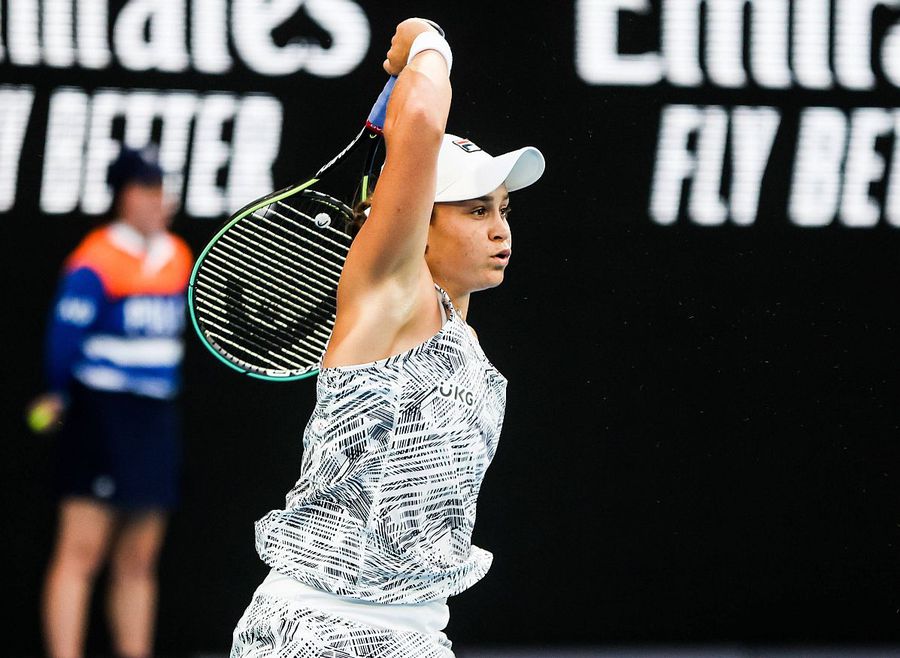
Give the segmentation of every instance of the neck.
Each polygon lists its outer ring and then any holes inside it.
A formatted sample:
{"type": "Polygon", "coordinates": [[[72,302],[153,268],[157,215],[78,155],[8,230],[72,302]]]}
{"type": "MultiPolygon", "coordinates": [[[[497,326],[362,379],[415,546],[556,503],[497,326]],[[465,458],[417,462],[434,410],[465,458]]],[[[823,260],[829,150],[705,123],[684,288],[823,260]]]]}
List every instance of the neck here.
{"type": "Polygon", "coordinates": [[[465,294],[455,295],[451,294],[451,302],[463,321],[466,321],[470,297],[470,293],[463,293],[465,294]]]}
{"type": "Polygon", "coordinates": [[[120,218],[119,222],[138,233],[143,239],[147,240],[162,232],[159,230],[149,230],[138,223],[125,218],[120,218]]]}
{"type": "Polygon", "coordinates": [[[466,321],[470,297],[470,293],[458,290],[451,285],[446,285],[441,281],[435,278],[435,282],[447,293],[454,308],[460,316],[463,321],[466,321]]]}

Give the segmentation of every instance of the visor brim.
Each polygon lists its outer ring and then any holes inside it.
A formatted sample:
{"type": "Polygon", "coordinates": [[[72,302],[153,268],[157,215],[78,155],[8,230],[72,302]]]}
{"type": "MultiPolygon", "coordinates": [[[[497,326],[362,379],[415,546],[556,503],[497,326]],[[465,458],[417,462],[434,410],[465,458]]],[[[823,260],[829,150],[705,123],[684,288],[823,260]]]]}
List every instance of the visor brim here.
{"type": "Polygon", "coordinates": [[[489,194],[505,183],[509,193],[524,188],[536,182],[542,175],[545,169],[545,159],[536,147],[527,146],[517,150],[495,157],[462,176],[435,196],[435,203],[461,201],[478,198],[489,194]]]}

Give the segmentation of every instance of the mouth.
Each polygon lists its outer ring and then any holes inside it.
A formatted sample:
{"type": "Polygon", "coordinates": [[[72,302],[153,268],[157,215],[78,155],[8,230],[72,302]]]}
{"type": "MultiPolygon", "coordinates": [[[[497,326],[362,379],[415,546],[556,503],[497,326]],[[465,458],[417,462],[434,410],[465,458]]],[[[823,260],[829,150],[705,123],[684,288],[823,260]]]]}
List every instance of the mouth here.
{"type": "Polygon", "coordinates": [[[511,250],[505,249],[493,255],[492,259],[497,260],[504,263],[508,262],[511,255],[511,250]]]}

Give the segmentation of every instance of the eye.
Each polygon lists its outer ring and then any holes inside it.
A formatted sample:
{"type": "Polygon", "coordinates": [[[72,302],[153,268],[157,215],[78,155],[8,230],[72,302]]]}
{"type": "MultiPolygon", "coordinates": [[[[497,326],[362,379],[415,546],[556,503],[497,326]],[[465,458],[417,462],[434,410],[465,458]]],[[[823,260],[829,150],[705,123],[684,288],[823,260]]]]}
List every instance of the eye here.
{"type": "Polygon", "coordinates": [[[501,218],[502,216],[507,221],[511,212],[511,207],[507,206],[500,209],[501,218]]]}
{"type": "Polygon", "coordinates": [[[472,210],[472,214],[476,215],[477,216],[483,216],[485,215],[487,211],[485,207],[484,206],[480,206],[478,207],[477,207],[472,210]]]}

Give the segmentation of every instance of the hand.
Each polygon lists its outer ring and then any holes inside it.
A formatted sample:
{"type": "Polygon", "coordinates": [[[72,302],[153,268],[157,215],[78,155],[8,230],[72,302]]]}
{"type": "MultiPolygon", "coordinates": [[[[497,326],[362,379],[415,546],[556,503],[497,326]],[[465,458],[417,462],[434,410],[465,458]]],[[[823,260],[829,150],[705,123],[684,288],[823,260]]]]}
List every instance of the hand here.
{"type": "Polygon", "coordinates": [[[47,393],[36,398],[29,406],[26,413],[26,420],[29,427],[35,434],[48,434],[58,430],[66,406],[65,401],[61,395],[54,393],[47,393]]]}
{"type": "Polygon", "coordinates": [[[383,64],[384,70],[390,75],[397,76],[406,66],[412,43],[419,34],[430,31],[440,34],[432,22],[418,18],[411,18],[405,20],[398,25],[391,41],[391,47],[383,64]]]}

